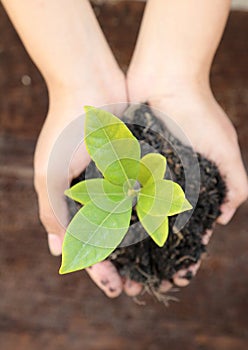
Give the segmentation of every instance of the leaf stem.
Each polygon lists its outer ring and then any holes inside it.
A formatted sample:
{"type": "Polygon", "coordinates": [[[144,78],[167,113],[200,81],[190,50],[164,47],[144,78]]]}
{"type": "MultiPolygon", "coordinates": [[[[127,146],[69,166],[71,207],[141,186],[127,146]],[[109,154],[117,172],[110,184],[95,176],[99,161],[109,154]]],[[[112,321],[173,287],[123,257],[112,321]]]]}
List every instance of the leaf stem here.
{"type": "Polygon", "coordinates": [[[127,193],[129,197],[131,197],[138,196],[138,195],[140,191],[140,189],[137,189],[137,190],[133,188],[129,188],[131,189],[128,189],[128,193],[127,193]]]}

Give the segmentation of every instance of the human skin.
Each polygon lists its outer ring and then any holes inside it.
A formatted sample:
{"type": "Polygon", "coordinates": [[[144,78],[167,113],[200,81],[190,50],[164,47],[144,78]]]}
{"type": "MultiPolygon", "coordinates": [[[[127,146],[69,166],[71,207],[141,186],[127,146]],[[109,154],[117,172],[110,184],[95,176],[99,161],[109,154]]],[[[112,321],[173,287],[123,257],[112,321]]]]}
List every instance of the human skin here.
{"type": "MultiPolygon", "coordinates": [[[[71,132],[71,139],[64,140],[64,146],[58,151],[56,159],[60,160],[49,173],[48,179],[49,161],[59,139],[64,132],[78,117],[84,113],[83,105],[103,106],[107,105],[111,112],[118,114],[125,108],[127,100],[125,78],[111,52],[88,1],[84,0],[3,0],[2,2],[8,14],[28,52],[42,74],[46,82],[49,96],[49,109],[36,146],[34,162],[34,182],[38,197],[40,218],[48,234],[48,241],[51,253],[56,256],[61,254],[63,238],[68,221],[68,212],[64,192],[71,180],[79,175],[89,163],[89,156],[83,143],[72,157],[68,150],[73,151],[73,140],[78,137],[78,131],[74,128],[71,132]],[[117,102],[119,108],[115,108],[117,102]]],[[[122,290],[122,280],[114,266],[108,262],[102,262],[87,270],[94,282],[110,297],[114,297],[120,294],[122,290]]]]}
{"type": "MultiPolygon", "coordinates": [[[[207,1],[189,0],[184,2],[180,0],[148,0],[141,28],[132,60],[127,75],[127,84],[130,103],[134,103],[148,101],[150,105],[160,111],[160,117],[166,121],[165,114],[169,116],[178,126],[190,141],[194,149],[216,163],[227,185],[227,198],[221,208],[222,214],[216,221],[221,224],[227,224],[240,204],[246,200],[248,192],[247,177],[242,161],[236,133],[229,119],[215,99],[211,90],[209,76],[212,61],[222,35],[228,15],[230,6],[230,0],[211,0],[207,1]]],[[[182,276],[188,271],[179,271],[174,277],[174,284],[185,287],[189,282],[182,276]]],[[[206,244],[211,236],[211,232],[207,232],[202,243],[206,244]]],[[[195,274],[200,264],[191,265],[190,269],[195,274]]],[[[169,284],[165,282],[166,289],[170,288],[169,284]]]]}
{"type": "MultiPolygon", "coordinates": [[[[207,156],[218,164],[223,175],[227,180],[229,190],[227,203],[222,207],[223,215],[219,222],[227,223],[236,208],[247,197],[247,184],[234,129],[214,98],[209,85],[209,70],[226,21],[229,9],[229,1],[222,0],[203,2],[192,0],[183,3],[178,0],[169,1],[149,0],[135,51],[126,81],[107,44],[89,4],[87,0],[21,0],[2,0],[4,5],[28,52],[41,72],[47,84],[49,96],[49,110],[36,147],[34,164],[35,174],[35,186],[39,201],[40,218],[47,232],[51,254],[60,255],[65,229],[68,223],[68,213],[63,193],[72,179],[80,174],[90,161],[83,143],[72,156],[69,151],[65,157],[65,148],[56,157],[62,161],[57,163],[48,179],[49,160],[57,142],[64,130],[82,114],[84,105],[104,106],[114,104],[109,110],[119,116],[126,105],[128,98],[130,102],[140,102],[149,101],[151,105],[168,114],[180,127],[190,140],[196,150],[207,156]],[[211,140],[220,140],[217,146],[211,140]],[[115,106],[121,102],[120,108],[115,106]],[[52,188],[48,190],[48,182],[52,188]],[[233,174],[235,168],[235,180],[233,174]],[[127,97],[126,84],[128,88],[127,97]]],[[[123,288],[128,295],[136,295],[141,291],[141,285],[129,280],[123,282],[113,265],[106,260],[87,270],[94,281],[108,296],[114,297],[120,294],[123,288]]],[[[184,285],[188,283],[181,275],[185,271],[181,271],[173,278],[176,285],[184,285]]],[[[67,150],[72,150],[74,145],[65,140],[67,150]]],[[[164,281],[163,287],[166,291],[171,285],[164,281]]],[[[78,138],[77,129],[71,139],[78,138]]],[[[189,268],[195,272],[198,265],[189,268]]]]}

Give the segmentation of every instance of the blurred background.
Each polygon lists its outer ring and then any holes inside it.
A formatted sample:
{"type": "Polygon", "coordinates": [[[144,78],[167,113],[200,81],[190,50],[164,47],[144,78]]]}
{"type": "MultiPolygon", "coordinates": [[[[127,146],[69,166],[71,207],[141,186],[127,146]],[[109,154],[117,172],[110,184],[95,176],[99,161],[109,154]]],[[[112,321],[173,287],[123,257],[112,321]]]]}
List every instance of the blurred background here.
{"type": "MultiPolygon", "coordinates": [[[[180,301],[167,308],[150,298],[145,296],[146,306],[137,305],[125,295],[113,300],[108,299],[93,283],[83,271],[59,277],[58,272],[61,258],[53,258],[48,252],[46,234],[38,219],[37,201],[33,186],[33,174],[32,161],[35,144],[46,114],[48,103],[46,87],[42,78],[28,56],[1,5],[0,6],[0,207],[1,212],[0,223],[0,350],[60,349],[109,350],[159,350],[165,348],[191,350],[246,350],[248,345],[248,215],[248,202],[242,205],[229,225],[217,228],[209,246],[209,253],[196,277],[189,286],[176,294],[180,301]]],[[[248,91],[247,39],[248,35],[248,0],[235,1],[224,35],[212,68],[212,86],[217,99],[229,115],[237,130],[246,169],[248,165],[248,125],[247,121],[248,91]]],[[[95,12],[115,54],[122,68],[126,70],[133,49],[144,7],[143,1],[94,1],[95,12]]]]}

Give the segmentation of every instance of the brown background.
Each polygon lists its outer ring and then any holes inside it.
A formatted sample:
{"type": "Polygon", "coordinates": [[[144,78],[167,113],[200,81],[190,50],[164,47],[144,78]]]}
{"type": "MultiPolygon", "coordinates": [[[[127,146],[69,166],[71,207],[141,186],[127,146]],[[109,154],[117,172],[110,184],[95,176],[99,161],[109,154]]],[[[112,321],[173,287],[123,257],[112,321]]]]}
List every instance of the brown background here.
{"type": "MultiPolygon", "coordinates": [[[[36,139],[41,128],[47,108],[47,92],[41,76],[30,60],[3,10],[0,5],[0,155],[1,159],[0,186],[1,229],[0,234],[0,350],[63,349],[105,350],[120,349],[155,350],[159,349],[182,350],[246,350],[248,345],[248,274],[247,201],[238,211],[229,226],[217,228],[209,248],[209,257],[205,260],[199,273],[191,285],[177,294],[181,302],[172,304],[168,309],[148,298],[146,307],[139,306],[124,295],[114,300],[107,299],[93,284],[85,273],[80,272],[64,276],[57,275],[60,259],[51,257],[48,252],[45,232],[38,220],[37,202],[32,182],[32,158],[36,139]],[[23,84],[25,74],[31,78],[31,85],[23,84]]],[[[247,114],[248,97],[247,82],[248,78],[247,57],[248,12],[232,12],[212,70],[212,84],[217,98],[230,116],[238,131],[244,162],[248,165],[248,131],[247,114]]],[[[96,11],[111,45],[122,67],[126,68],[133,48],[144,4],[127,1],[117,4],[97,6],[96,11]]]]}

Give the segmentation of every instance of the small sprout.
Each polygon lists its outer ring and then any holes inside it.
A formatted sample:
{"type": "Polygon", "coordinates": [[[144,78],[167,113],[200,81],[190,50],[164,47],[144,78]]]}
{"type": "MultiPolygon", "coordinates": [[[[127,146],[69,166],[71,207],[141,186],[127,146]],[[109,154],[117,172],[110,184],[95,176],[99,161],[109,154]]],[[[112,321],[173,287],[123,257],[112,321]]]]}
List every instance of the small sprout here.
{"type": "Polygon", "coordinates": [[[168,234],[168,217],[192,209],[192,207],[185,197],[183,190],[177,183],[164,179],[166,168],[166,158],[159,154],[153,153],[148,154],[141,158],[140,144],[123,122],[110,113],[93,107],[85,107],[86,114],[85,125],[85,142],[89,154],[104,178],[91,179],[80,182],[64,192],[68,197],[84,205],[72,219],[67,229],[63,245],[61,274],[77,271],[93,265],[107,258],[119,245],[129,229],[133,204],[135,200],[138,217],[144,228],[157,245],[161,247],[165,244],[168,234]]]}

